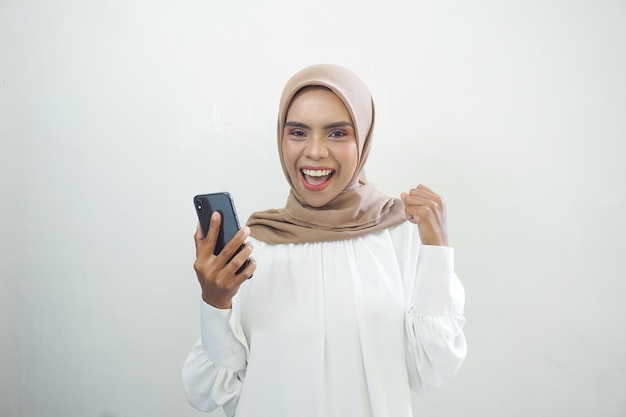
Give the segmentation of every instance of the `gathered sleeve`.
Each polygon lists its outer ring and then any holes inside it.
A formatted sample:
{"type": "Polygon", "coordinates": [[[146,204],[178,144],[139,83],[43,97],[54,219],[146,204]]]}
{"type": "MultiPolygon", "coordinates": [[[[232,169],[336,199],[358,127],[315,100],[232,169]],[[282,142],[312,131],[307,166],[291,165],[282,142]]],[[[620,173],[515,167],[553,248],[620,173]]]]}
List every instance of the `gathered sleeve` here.
{"type": "Polygon", "coordinates": [[[222,406],[227,416],[234,416],[245,375],[247,363],[248,349],[244,333],[232,309],[220,310],[201,301],[201,337],[193,347],[183,367],[182,377],[183,385],[189,403],[200,411],[212,411],[222,406]]]}
{"type": "Polygon", "coordinates": [[[463,286],[454,271],[454,249],[450,247],[422,245],[419,240],[404,236],[404,248],[399,255],[404,278],[406,314],[405,319],[405,344],[407,365],[411,389],[416,393],[434,391],[446,385],[455,375],[466,357],[467,347],[463,329],[465,322],[464,314],[465,292],[463,286]],[[415,242],[407,245],[407,241],[415,242]]]}

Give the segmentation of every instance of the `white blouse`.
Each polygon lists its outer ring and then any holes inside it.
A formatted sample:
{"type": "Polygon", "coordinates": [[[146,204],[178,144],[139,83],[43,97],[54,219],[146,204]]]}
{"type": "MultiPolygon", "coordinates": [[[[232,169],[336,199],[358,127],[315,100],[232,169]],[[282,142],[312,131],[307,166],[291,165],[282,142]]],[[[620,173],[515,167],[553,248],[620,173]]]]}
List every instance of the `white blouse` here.
{"type": "Polygon", "coordinates": [[[252,239],[257,267],[253,277],[242,285],[233,300],[233,309],[219,310],[201,302],[201,337],[191,351],[183,368],[183,383],[189,402],[199,410],[210,411],[222,406],[227,416],[248,417],[340,417],[351,416],[374,417],[410,417],[417,414],[412,405],[411,393],[440,388],[454,376],[466,356],[466,344],[463,332],[464,289],[454,272],[453,248],[421,245],[416,225],[406,222],[392,228],[342,241],[271,245],[252,239]]]}

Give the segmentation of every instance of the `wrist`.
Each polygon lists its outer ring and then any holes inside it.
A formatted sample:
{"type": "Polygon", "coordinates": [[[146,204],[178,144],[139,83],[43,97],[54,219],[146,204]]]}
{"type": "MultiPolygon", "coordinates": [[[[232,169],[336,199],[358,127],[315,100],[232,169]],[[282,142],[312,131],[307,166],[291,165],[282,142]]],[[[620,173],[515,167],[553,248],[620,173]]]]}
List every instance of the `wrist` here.
{"type": "Polygon", "coordinates": [[[204,294],[202,294],[202,298],[203,302],[217,309],[221,309],[223,310],[230,309],[232,306],[232,300],[222,301],[224,300],[214,300],[204,294]]]}

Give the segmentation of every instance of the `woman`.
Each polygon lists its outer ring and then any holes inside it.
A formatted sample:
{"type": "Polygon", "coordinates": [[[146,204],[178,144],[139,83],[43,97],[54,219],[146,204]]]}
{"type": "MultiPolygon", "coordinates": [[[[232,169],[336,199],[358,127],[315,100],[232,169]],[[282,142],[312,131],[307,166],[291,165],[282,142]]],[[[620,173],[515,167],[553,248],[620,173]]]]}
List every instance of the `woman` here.
{"type": "Polygon", "coordinates": [[[183,370],[184,387],[191,405],[208,412],[221,406],[228,416],[247,417],[345,416],[406,417],[420,414],[412,406],[411,394],[436,389],[446,384],[455,374],[467,353],[463,329],[464,290],[453,270],[453,249],[448,247],[444,199],[422,184],[401,195],[401,200],[386,197],[365,181],[363,169],[371,144],[374,112],[370,91],[358,77],[343,67],[319,64],[300,71],[289,80],[281,97],[278,124],[278,146],[282,167],[291,188],[285,208],[254,213],[247,223],[217,257],[212,254],[220,218],[215,214],[206,240],[198,228],[195,237],[197,257],[194,265],[202,290],[201,337],[189,355],[183,370]],[[251,254],[254,246],[255,256],[241,273],[234,274],[251,254]],[[244,249],[230,261],[237,248],[247,240],[244,249]]]}

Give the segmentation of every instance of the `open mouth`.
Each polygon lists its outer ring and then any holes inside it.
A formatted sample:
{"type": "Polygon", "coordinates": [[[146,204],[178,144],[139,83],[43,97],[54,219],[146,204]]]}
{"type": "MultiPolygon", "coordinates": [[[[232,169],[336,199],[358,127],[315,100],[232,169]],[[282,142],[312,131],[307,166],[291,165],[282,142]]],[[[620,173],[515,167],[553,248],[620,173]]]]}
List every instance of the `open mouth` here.
{"type": "Polygon", "coordinates": [[[301,173],[303,177],[305,186],[308,185],[307,189],[308,188],[316,189],[321,188],[327,184],[331,177],[334,175],[335,171],[330,169],[300,169],[301,173]]]}

